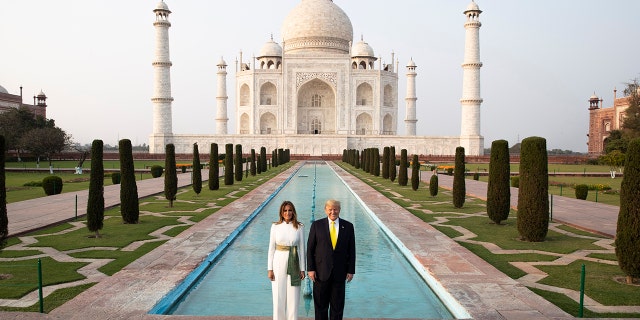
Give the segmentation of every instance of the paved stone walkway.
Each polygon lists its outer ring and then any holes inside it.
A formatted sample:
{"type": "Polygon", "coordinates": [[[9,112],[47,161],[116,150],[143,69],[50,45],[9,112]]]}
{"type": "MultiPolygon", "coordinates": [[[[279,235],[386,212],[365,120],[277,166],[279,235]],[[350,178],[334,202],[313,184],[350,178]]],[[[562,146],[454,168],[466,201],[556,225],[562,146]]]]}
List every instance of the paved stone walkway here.
{"type": "MultiPolygon", "coordinates": [[[[78,297],[47,315],[37,317],[56,319],[114,318],[165,319],[166,317],[146,315],[146,311],[168,290],[172,288],[235,228],[247,217],[239,212],[248,214],[288,176],[284,173],[241,199],[221,209],[216,213],[128,266],[111,278],[96,270],[110,260],[75,259],[68,255],[78,251],[60,252],[51,248],[37,248],[43,252],[40,256],[49,256],[59,261],[82,261],[90,263],[79,271],[88,278],[77,282],[46,287],[45,296],[60,288],[77,286],[83,283],[99,283],[78,297]]],[[[420,227],[421,223],[412,215],[348,174],[341,173],[342,177],[395,234],[399,234],[421,261],[470,312],[476,319],[567,319],[572,317],[527,290],[523,285],[559,292],[577,300],[577,293],[569,290],[541,285],[536,282],[545,276],[536,266],[546,262],[522,263],[515,266],[527,271],[528,275],[516,281],[505,276],[483,261],[471,254],[452,240],[429,228],[420,227]],[[505,296],[511,296],[510,302],[505,304],[505,296]],[[403,210],[403,215],[395,214],[403,210]]],[[[558,223],[562,219],[572,220],[570,209],[578,210],[580,219],[568,223],[577,227],[610,236],[614,235],[618,207],[604,205],[604,209],[590,210],[595,203],[566,198],[567,203],[554,210],[554,221],[558,223]],[[613,219],[613,231],[610,223],[590,224],[589,215],[603,213],[599,210],[608,210],[606,220],[613,219]]],[[[44,205],[51,197],[39,199],[45,203],[35,204],[40,214],[48,216],[42,226],[54,224],[56,215],[60,221],[69,219],[68,209],[75,200],[74,196],[66,198],[67,203],[59,199],[48,205],[44,205]],[[51,207],[51,213],[43,212],[47,207],[51,207]]],[[[602,306],[587,297],[584,305],[596,312],[640,312],[640,307],[614,307],[602,306]]],[[[486,183],[466,179],[468,194],[482,199],[486,198],[486,183]]],[[[148,192],[138,184],[139,196],[162,192],[163,179],[148,179],[148,192]]],[[[21,299],[9,301],[0,300],[0,305],[27,306],[37,302],[37,293],[33,292],[21,299]]],[[[589,259],[584,257],[593,251],[585,251],[562,256],[552,262],[565,264],[577,259],[589,259]]],[[[0,318],[28,319],[27,313],[0,313],[0,318]]],[[[21,237],[23,243],[9,249],[16,250],[36,241],[37,237],[21,237]]],[[[602,252],[612,252],[611,239],[605,239],[598,242],[603,248],[602,252]]],[[[453,240],[472,242],[473,234],[465,230],[459,230],[464,235],[453,240]]],[[[450,189],[452,181],[451,177],[440,175],[440,186],[450,189]]],[[[167,238],[161,234],[167,230],[156,230],[153,241],[161,241],[167,238]]],[[[190,175],[180,175],[180,185],[189,185],[190,175]]],[[[39,221],[37,214],[22,220],[24,224],[39,221]]],[[[83,223],[73,222],[73,228],[61,232],[85,228],[83,223]]],[[[496,252],[503,250],[483,242],[489,250],[496,252]]],[[[517,188],[512,193],[512,199],[517,205],[517,188]]],[[[133,250],[143,242],[133,244],[127,249],[133,250]]],[[[553,222],[551,227],[554,231],[567,232],[556,228],[553,222]]],[[[192,224],[185,216],[183,224],[192,224]]],[[[554,206],[559,203],[558,196],[554,198],[554,206]]],[[[119,204],[119,187],[117,187],[117,200],[119,204]]],[[[445,224],[445,220],[435,222],[445,224]]]]}

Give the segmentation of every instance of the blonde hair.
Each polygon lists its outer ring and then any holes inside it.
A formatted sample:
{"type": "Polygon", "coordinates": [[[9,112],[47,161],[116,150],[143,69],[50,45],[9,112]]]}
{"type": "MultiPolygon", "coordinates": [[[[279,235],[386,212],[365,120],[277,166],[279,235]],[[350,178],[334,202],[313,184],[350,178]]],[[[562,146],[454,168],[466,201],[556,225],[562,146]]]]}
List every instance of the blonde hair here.
{"type": "Polygon", "coordinates": [[[334,199],[330,199],[325,202],[325,208],[329,206],[335,206],[339,208],[341,208],[341,204],[340,201],[334,199]]]}

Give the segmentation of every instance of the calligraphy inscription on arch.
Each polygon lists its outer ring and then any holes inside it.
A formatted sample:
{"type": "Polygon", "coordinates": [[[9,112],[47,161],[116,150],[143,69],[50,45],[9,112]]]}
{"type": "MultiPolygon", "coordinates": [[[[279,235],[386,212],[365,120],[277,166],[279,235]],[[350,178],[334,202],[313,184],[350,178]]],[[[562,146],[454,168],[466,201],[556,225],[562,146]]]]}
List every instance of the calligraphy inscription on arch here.
{"type": "Polygon", "coordinates": [[[333,72],[305,72],[301,73],[296,73],[296,89],[299,89],[301,85],[311,80],[316,78],[324,80],[331,85],[333,89],[337,89],[337,73],[333,72]]]}

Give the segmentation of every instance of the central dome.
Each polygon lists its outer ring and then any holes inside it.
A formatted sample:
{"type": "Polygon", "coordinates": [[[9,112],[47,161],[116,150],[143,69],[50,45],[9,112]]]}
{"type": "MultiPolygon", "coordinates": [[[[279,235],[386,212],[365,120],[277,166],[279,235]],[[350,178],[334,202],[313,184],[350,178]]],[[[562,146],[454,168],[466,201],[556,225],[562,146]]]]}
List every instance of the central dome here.
{"type": "Polygon", "coordinates": [[[340,53],[349,53],[349,45],[353,38],[353,28],[350,20],[344,11],[330,0],[302,0],[288,15],[285,20],[282,27],[282,31],[285,53],[329,52],[340,53]]]}

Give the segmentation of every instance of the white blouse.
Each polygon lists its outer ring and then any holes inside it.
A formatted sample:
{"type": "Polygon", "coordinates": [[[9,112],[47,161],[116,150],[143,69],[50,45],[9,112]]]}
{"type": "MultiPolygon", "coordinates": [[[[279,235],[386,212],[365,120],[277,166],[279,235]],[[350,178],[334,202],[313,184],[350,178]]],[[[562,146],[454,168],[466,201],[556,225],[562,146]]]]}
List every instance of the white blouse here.
{"type": "Polygon", "coordinates": [[[268,257],[268,270],[273,270],[273,260],[276,249],[276,245],[289,246],[297,246],[299,260],[300,270],[305,272],[306,268],[305,259],[306,255],[304,237],[304,226],[300,224],[296,230],[290,223],[283,222],[279,224],[272,224],[270,234],[268,257]]]}

